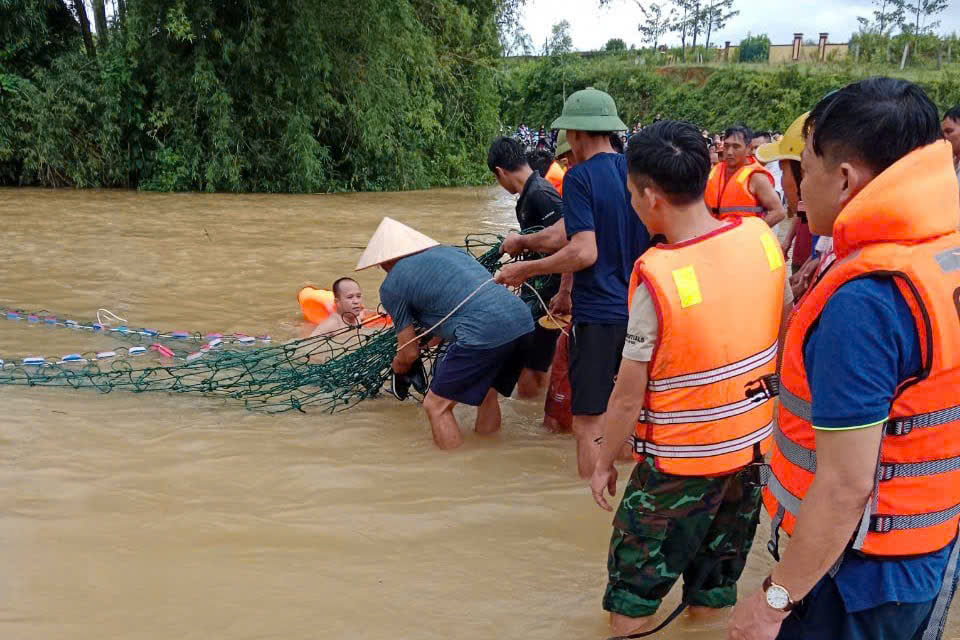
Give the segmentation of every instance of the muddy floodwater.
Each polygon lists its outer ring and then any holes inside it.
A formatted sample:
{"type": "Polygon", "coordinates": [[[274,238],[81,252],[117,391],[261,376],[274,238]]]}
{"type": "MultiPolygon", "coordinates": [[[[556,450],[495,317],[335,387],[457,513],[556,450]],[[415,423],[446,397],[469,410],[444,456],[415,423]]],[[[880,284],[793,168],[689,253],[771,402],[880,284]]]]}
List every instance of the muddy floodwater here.
{"type": "MultiPolygon", "coordinates": [[[[608,634],[601,601],[611,516],[595,506],[584,483],[577,478],[572,440],[541,430],[542,402],[505,400],[502,433],[486,439],[469,433],[462,449],[444,454],[435,449],[419,406],[383,396],[337,415],[292,412],[265,416],[209,397],[0,386],[0,638],[7,640],[178,640],[317,639],[604,639],[608,634]]],[[[337,277],[351,273],[362,247],[385,214],[446,243],[461,243],[468,232],[502,232],[515,224],[512,198],[492,187],[405,193],[300,196],[162,195],[129,192],[0,190],[0,306],[48,310],[82,319],[94,318],[98,308],[110,309],[134,326],[272,335],[275,341],[296,337],[300,323],[294,294],[305,281],[327,286],[337,277]]],[[[0,358],[51,356],[118,346],[107,337],[0,319],[0,358]]],[[[659,638],[723,638],[723,622],[680,618],[659,638]]],[[[740,587],[756,589],[772,565],[764,548],[766,515],[740,587]]],[[[382,272],[370,269],[358,275],[370,304],[375,303],[382,272]]],[[[947,637],[960,637],[955,610],[947,637]]],[[[661,611],[667,612],[680,598],[676,588],[661,611]]],[[[457,413],[468,424],[470,409],[457,413]]]]}

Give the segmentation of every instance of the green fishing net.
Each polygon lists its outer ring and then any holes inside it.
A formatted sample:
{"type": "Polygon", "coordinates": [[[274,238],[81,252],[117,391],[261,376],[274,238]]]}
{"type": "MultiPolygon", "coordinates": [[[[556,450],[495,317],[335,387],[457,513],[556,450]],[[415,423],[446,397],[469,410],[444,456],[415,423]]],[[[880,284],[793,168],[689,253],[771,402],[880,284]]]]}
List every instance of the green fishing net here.
{"type": "MultiPolygon", "coordinates": [[[[343,410],[378,394],[390,378],[392,361],[398,344],[393,328],[346,328],[332,334],[274,344],[267,337],[229,336],[171,333],[65,320],[47,312],[28,312],[4,309],[2,314],[10,320],[33,322],[84,331],[100,332],[125,344],[110,351],[72,354],[53,360],[42,358],[17,358],[0,362],[0,384],[97,390],[106,394],[114,390],[201,394],[242,403],[247,409],[269,412],[309,409],[329,413],[343,410]]],[[[505,260],[499,251],[502,237],[494,234],[468,235],[463,246],[492,274],[505,260]]],[[[521,289],[521,297],[538,317],[542,312],[542,304],[534,290],[542,290],[549,278],[540,276],[521,289]]],[[[422,356],[428,376],[445,347],[426,349],[422,356]]]]}

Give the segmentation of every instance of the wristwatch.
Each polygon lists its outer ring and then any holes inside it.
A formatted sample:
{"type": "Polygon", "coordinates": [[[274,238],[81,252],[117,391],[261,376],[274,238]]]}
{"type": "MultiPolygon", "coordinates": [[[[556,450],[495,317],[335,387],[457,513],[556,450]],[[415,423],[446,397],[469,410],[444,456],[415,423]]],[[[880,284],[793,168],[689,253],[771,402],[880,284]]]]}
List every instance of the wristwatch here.
{"type": "Polygon", "coordinates": [[[785,613],[790,611],[797,605],[794,601],[790,599],[790,595],[786,588],[773,582],[771,574],[764,581],[762,587],[767,605],[773,609],[785,613]]]}

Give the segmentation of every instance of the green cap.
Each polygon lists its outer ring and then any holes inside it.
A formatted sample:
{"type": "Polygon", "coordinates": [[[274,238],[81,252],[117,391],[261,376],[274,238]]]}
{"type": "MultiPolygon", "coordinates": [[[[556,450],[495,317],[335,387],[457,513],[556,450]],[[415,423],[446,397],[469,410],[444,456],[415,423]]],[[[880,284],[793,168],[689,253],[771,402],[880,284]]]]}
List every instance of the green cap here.
{"type": "Polygon", "coordinates": [[[604,92],[593,88],[588,88],[574,93],[567,98],[563,108],[562,115],[551,123],[551,128],[595,132],[621,131],[629,129],[619,118],[615,103],[611,96],[604,92]]]}
{"type": "Polygon", "coordinates": [[[565,129],[561,129],[558,134],[555,154],[556,158],[572,151],[572,148],[567,140],[566,131],[565,129]]]}

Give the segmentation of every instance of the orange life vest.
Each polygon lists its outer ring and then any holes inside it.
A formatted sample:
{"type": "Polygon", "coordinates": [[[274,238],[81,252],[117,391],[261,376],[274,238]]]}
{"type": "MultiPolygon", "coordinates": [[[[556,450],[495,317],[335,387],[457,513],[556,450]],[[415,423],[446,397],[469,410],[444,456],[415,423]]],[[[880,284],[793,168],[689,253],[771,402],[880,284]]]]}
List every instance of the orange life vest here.
{"type": "Polygon", "coordinates": [[[562,184],[564,176],[566,172],[560,164],[554,161],[549,168],[545,177],[553,186],[558,193],[562,196],[562,184]]]}
{"type": "Polygon", "coordinates": [[[765,211],[749,188],[749,182],[754,174],[759,173],[764,174],[773,186],[775,181],[771,173],[761,165],[755,162],[747,164],[736,172],[728,181],[726,177],[726,164],[721,162],[713,167],[709,175],[704,197],[706,203],[716,216],[721,218],[729,216],[763,216],[765,211]]]}
{"type": "Polygon", "coordinates": [[[854,539],[853,548],[877,556],[915,555],[942,549],[956,536],[960,517],[960,235],[956,231],[960,213],[948,142],[939,142],[912,152],[875,178],[844,208],[833,227],[837,260],[796,306],[787,333],[783,359],[778,426],[771,462],[773,475],[764,493],[764,503],[774,520],[774,535],[779,527],[792,534],[795,515],[816,473],[816,438],[811,423],[811,396],[803,355],[804,343],[829,298],[848,281],[872,275],[892,277],[912,311],[922,345],[923,369],[919,377],[902,383],[892,403],[881,446],[875,488],[854,539]]]}
{"type": "Polygon", "coordinates": [[[659,317],[659,337],[650,365],[643,413],[635,434],[635,458],[652,455],[659,470],[675,475],[704,476],[730,473],[744,467],[769,449],[773,427],[773,404],[767,395],[746,396],[745,388],[762,376],[775,372],[784,287],[784,260],[778,241],[761,220],[737,218],[718,231],[685,243],[652,247],[636,261],[630,285],[630,300],[641,281],[647,286],[659,317]]]}

